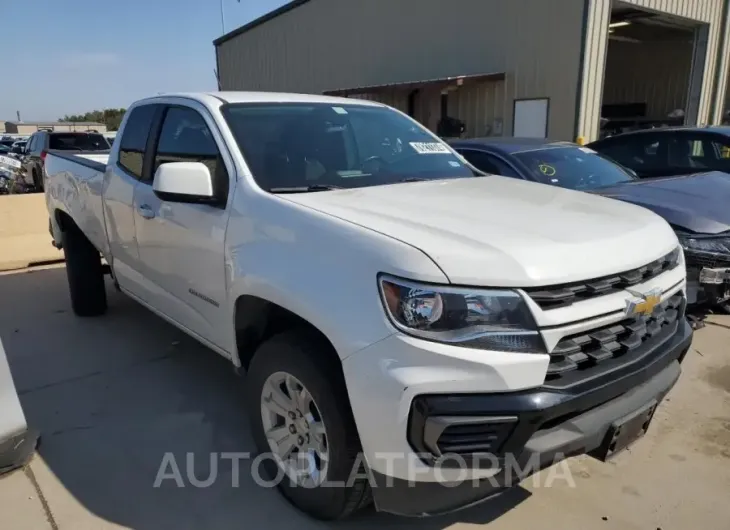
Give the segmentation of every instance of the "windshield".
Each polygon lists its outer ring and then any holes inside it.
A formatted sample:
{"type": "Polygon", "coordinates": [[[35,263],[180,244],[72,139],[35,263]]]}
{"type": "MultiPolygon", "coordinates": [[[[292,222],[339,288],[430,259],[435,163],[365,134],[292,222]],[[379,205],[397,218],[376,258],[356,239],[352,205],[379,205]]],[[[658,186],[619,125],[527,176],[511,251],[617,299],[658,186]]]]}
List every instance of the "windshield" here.
{"type": "Polygon", "coordinates": [[[562,147],[520,152],[513,155],[526,165],[530,172],[539,182],[577,190],[588,190],[636,180],[626,170],[590,149],[581,147],[562,147]]]}
{"type": "Polygon", "coordinates": [[[105,138],[100,134],[72,133],[65,134],[63,133],[55,133],[50,135],[49,144],[49,149],[64,150],[96,151],[109,149],[109,145],[105,138]]]}
{"type": "Polygon", "coordinates": [[[257,182],[263,189],[275,191],[282,188],[301,188],[303,192],[332,187],[353,188],[387,184],[408,181],[468,177],[475,175],[447,146],[411,120],[388,108],[359,105],[346,105],[281,103],[277,104],[236,104],[225,107],[224,115],[257,182]]]}

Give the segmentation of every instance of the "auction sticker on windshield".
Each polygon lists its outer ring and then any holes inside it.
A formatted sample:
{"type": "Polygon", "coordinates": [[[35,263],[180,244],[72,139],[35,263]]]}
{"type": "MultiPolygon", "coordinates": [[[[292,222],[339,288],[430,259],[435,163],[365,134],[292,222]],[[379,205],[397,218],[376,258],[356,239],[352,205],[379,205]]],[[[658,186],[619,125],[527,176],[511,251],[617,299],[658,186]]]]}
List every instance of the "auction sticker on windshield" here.
{"type": "Polygon", "coordinates": [[[451,154],[451,151],[444,145],[440,143],[436,142],[410,142],[410,146],[419,154],[451,154]]]}

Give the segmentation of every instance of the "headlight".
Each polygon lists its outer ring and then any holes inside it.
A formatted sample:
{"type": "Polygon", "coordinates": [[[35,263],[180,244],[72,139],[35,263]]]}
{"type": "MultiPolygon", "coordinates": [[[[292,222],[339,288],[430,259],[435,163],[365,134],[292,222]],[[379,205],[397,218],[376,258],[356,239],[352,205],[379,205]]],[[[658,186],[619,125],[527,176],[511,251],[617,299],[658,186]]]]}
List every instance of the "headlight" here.
{"type": "Polygon", "coordinates": [[[696,235],[678,232],[677,236],[683,249],[688,252],[695,252],[730,255],[730,237],[724,236],[719,237],[715,236],[696,235]]]}
{"type": "Polygon", "coordinates": [[[471,348],[513,352],[546,353],[545,347],[534,320],[522,297],[513,290],[490,290],[459,288],[416,283],[381,275],[379,282],[381,295],[386,312],[395,326],[403,332],[423,339],[471,348]]]}

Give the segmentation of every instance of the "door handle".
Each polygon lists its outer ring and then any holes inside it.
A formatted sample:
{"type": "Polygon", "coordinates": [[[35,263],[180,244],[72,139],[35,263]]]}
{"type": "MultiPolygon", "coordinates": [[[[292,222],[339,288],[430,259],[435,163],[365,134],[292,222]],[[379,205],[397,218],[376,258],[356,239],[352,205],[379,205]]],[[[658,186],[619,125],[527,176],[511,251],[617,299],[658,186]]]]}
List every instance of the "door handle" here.
{"type": "Polygon", "coordinates": [[[155,217],[155,213],[150,206],[144,204],[139,206],[138,206],[137,210],[142,217],[146,219],[151,219],[155,217]]]}

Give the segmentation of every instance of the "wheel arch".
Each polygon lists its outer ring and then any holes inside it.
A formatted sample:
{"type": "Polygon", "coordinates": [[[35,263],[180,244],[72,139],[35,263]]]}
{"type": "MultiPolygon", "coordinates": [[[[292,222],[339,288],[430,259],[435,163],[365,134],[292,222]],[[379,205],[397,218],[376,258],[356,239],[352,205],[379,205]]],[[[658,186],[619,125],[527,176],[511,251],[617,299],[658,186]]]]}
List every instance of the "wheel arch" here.
{"type": "Polygon", "coordinates": [[[247,369],[261,344],[275,335],[288,331],[298,329],[314,334],[327,345],[322,354],[322,359],[338,371],[344,381],[344,374],[342,370],[341,360],[334,345],[324,332],[311,322],[292,311],[278,304],[255,295],[243,294],[236,299],[234,307],[234,319],[236,348],[241,368],[247,369]]]}

